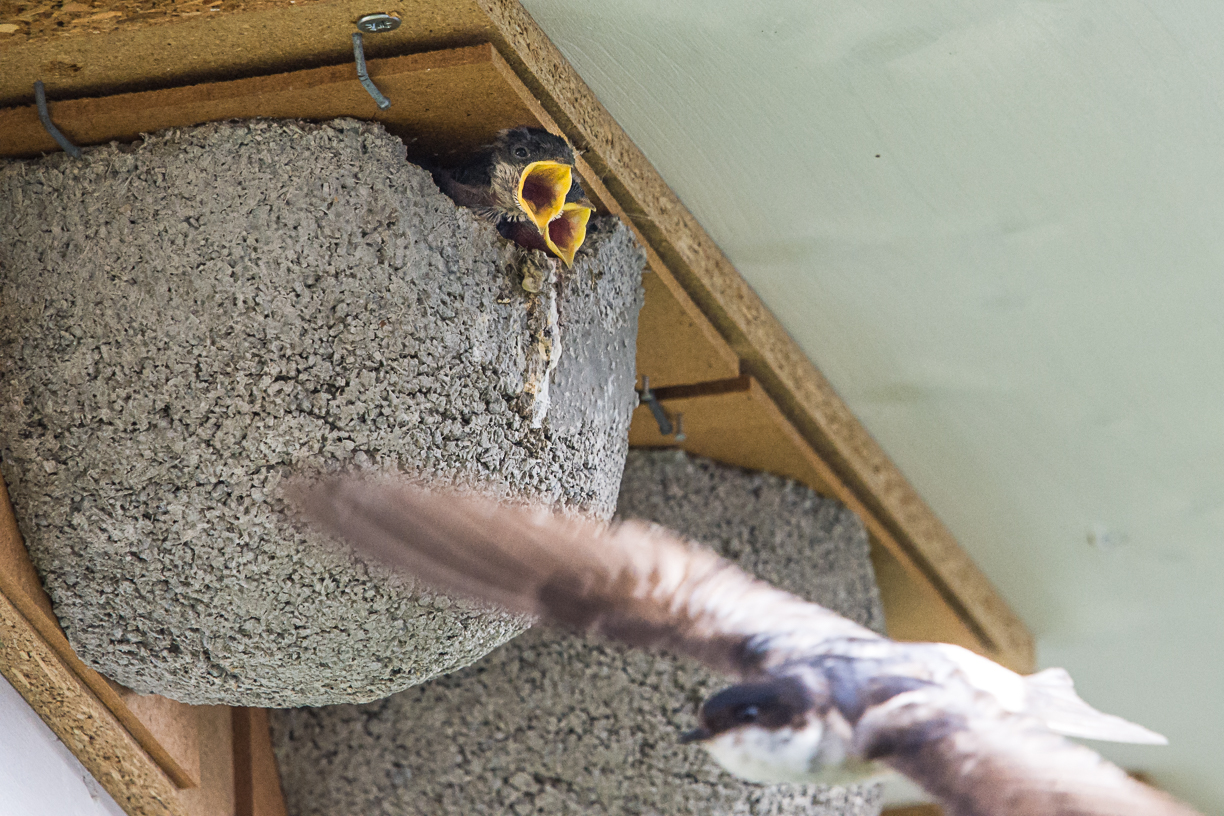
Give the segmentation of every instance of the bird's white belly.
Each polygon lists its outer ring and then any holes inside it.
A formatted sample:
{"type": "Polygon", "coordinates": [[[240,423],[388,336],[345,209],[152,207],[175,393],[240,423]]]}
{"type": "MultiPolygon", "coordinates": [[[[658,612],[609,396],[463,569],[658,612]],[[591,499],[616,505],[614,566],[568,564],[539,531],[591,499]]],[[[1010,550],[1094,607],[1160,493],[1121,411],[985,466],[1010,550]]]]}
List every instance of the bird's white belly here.
{"type": "Polygon", "coordinates": [[[845,784],[863,781],[879,774],[884,770],[874,763],[848,757],[840,740],[832,739],[826,729],[810,726],[802,729],[787,728],[772,730],[761,728],[736,729],[708,740],[702,744],[715,760],[730,773],[748,781],[766,784],[789,783],[845,784]]]}

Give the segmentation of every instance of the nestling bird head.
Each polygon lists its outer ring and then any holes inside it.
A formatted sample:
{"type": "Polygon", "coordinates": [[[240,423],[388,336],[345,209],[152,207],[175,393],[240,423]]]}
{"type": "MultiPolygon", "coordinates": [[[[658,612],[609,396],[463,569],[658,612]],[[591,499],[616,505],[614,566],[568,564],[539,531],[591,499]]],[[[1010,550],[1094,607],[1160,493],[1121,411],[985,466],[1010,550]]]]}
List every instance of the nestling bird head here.
{"type": "Polygon", "coordinates": [[[543,246],[535,246],[535,241],[519,242],[552,253],[569,265],[573,263],[574,255],[585,240],[587,222],[593,210],[577,178],[573,176],[574,151],[565,139],[538,128],[516,127],[500,132],[491,150],[492,164],[491,177],[495,195],[507,211],[516,205],[538,229],[543,246]]]}
{"type": "Polygon", "coordinates": [[[839,783],[863,780],[875,772],[875,766],[848,756],[852,730],[834,707],[820,704],[806,684],[794,676],[780,676],[761,681],[731,686],[706,700],[699,713],[700,727],[682,736],[682,742],[699,742],[722,767],[737,777],[756,783],[804,782],[839,783]]]}
{"type": "Polygon", "coordinates": [[[448,169],[434,168],[433,176],[440,189],[456,203],[474,210],[482,218],[495,224],[502,235],[527,249],[541,251],[559,258],[569,267],[585,239],[588,221],[594,210],[574,172],[575,152],[564,138],[539,128],[520,126],[499,132],[496,139],[459,167],[448,169]]]}
{"type": "Polygon", "coordinates": [[[489,147],[490,175],[496,196],[508,210],[517,205],[537,226],[542,234],[547,235],[547,224],[559,214],[573,187],[572,171],[575,159],[573,149],[565,139],[542,129],[522,126],[500,131],[494,143],[489,147]]]}
{"type": "Polygon", "coordinates": [[[492,147],[494,162],[516,165],[522,167],[532,162],[548,160],[570,165],[574,165],[574,152],[569,143],[562,137],[539,128],[521,126],[500,131],[492,147]]]}

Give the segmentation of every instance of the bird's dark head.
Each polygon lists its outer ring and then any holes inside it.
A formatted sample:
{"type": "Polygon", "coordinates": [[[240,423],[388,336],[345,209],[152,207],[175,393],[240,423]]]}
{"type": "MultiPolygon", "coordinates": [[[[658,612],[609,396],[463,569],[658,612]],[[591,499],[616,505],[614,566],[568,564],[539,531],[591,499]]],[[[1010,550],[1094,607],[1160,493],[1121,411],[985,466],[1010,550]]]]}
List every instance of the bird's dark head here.
{"type": "Polygon", "coordinates": [[[573,166],[575,158],[572,148],[566,140],[543,129],[522,126],[501,131],[498,135],[493,151],[495,160],[500,163],[522,166],[538,161],[554,161],[573,166]]]}
{"type": "Polygon", "coordinates": [[[704,702],[699,713],[700,727],[682,737],[682,742],[705,741],[733,730],[751,726],[773,731],[785,728],[801,728],[807,721],[816,702],[806,685],[796,677],[783,676],[759,682],[739,684],[720,691],[704,702]]]}
{"type": "Polygon", "coordinates": [[[762,681],[733,686],[713,696],[704,703],[700,712],[701,727],[683,737],[684,742],[698,742],[727,771],[746,780],[768,784],[783,782],[818,782],[836,784],[859,779],[874,772],[874,767],[849,756],[850,729],[837,716],[832,723],[826,715],[837,715],[827,702],[820,702],[815,691],[799,676],[781,676],[762,681]]]}

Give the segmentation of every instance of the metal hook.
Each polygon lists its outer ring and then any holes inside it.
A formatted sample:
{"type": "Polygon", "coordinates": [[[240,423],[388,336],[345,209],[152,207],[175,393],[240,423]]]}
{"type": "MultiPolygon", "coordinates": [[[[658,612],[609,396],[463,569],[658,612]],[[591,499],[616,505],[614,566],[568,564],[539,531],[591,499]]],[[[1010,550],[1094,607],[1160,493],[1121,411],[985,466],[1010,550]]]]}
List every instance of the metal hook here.
{"type": "Polygon", "coordinates": [[[664,436],[670,436],[673,432],[673,426],[662,406],[651,391],[649,387],[649,380],[648,376],[643,375],[643,386],[639,394],[640,401],[647,405],[658,425],[660,434],[664,436]]]}
{"type": "Polygon", "coordinates": [[[385,110],[391,106],[391,102],[377,87],[369,76],[367,70],[363,46],[363,36],[361,32],[352,33],[352,38],[358,78],[369,94],[375,101],[379,109],[385,110]]]}
{"type": "Polygon", "coordinates": [[[74,158],[82,158],[82,151],[70,141],[54,124],[51,119],[45,93],[44,83],[40,79],[34,83],[37,110],[41,122],[46,130],[65,152],[74,158]]]}

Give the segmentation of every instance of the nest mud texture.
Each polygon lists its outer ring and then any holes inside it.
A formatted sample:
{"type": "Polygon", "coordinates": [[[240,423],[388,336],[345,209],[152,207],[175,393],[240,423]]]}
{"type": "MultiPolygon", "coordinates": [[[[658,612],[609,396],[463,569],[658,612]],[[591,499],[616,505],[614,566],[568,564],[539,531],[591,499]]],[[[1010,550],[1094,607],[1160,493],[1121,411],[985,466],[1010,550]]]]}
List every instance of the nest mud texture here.
{"type": "Polygon", "coordinates": [[[134,146],[88,149],[80,162],[62,156],[0,165],[0,461],[28,547],[74,649],[99,671],[135,689],[191,702],[260,706],[315,705],[376,699],[471,662],[522,630],[523,622],[414,592],[407,583],[362,563],[285,516],[283,480],[304,470],[354,466],[411,471],[431,480],[489,484],[492,490],[610,517],[622,472],[633,395],[636,327],[641,301],[642,250],[620,222],[600,220],[571,271],[533,295],[520,286],[521,253],[439,192],[427,172],[405,163],[403,145],[376,125],[339,120],[321,125],[264,121],[217,124],[157,134],[134,146]]]}
{"type": "MultiPolygon", "coordinates": [[[[294,816],[356,816],[360,814],[729,814],[760,816],[876,816],[882,807],[879,786],[751,785],[727,775],[698,747],[677,744],[679,733],[694,726],[698,702],[728,682],[690,661],[622,649],[537,629],[520,636],[470,667],[373,704],[272,712],[273,735],[290,813],[294,816]]],[[[630,451],[617,514],[656,521],[705,543],[763,577],[874,628],[882,628],[882,613],[869,559],[866,531],[852,512],[801,485],[769,475],[748,472],[673,452],[630,451]]]]}

